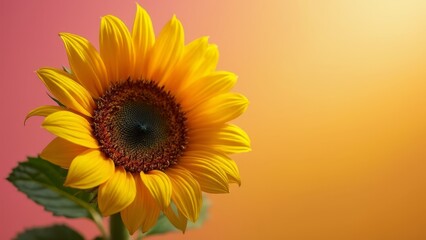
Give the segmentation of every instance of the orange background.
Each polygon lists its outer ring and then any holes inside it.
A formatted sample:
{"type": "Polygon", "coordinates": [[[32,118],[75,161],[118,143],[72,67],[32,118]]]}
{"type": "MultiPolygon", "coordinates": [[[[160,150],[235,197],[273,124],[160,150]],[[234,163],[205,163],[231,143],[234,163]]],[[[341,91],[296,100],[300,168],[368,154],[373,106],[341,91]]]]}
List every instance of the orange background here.
{"type": "MultiPolygon", "coordinates": [[[[235,155],[243,181],[242,187],[233,187],[229,195],[209,195],[212,202],[209,219],[201,229],[168,235],[177,239],[426,239],[426,2],[374,0],[356,1],[271,1],[227,0],[203,1],[192,0],[178,1],[153,0],[140,2],[151,15],[157,33],[174,12],[183,23],[187,42],[199,36],[209,35],[211,41],[219,45],[221,56],[219,68],[236,72],[240,76],[236,90],[245,94],[252,101],[247,113],[236,121],[252,137],[253,151],[247,154],[235,155]]],[[[114,14],[131,26],[135,10],[135,2],[114,0],[72,1],[47,0],[29,2],[2,0],[0,4],[1,116],[1,179],[5,179],[13,167],[27,155],[36,155],[53,137],[39,127],[41,119],[31,119],[24,128],[23,120],[26,113],[37,106],[50,103],[44,87],[33,72],[39,67],[67,65],[66,54],[57,33],[70,32],[85,36],[97,45],[98,29],[101,15],[114,14]]],[[[66,221],[92,238],[96,233],[95,226],[86,220],[68,220],[53,217],[16,190],[4,180],[0,180],[1,196],[0,237],[8,240],[23,228],[66,221]]]]}

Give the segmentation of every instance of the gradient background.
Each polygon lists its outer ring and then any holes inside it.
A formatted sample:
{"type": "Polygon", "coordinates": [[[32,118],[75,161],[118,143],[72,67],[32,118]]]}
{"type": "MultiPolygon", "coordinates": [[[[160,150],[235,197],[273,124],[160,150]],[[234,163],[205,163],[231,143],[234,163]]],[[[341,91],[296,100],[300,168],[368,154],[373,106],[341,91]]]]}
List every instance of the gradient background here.
{"type": "MultiPolygon", "coordinates": [[[[209,35],[211,41],[219,45],[221,56],[219,68],[236,72],[240,77],[235,90],[245,94],[252,101],[247,113],[236,121],[250,134],[253,144],[253,152],[235,156],[243,181],[242,187],[232,187],[230,195],[209,195],[212,202],[210,217],[202,229],[168,235],[175,239],[426,239],[426,1],[325,1],[268,1],[228,0],[202,1],[192,0],[178,1],[140,1],[151,15],[157,34],[174,12],[183,23],[187,42],[203,35],[209,35]]],[[[85,36],[97,46],[100,17],[107,14],[119,16],[131,27],[135,11],[135,0],[22,1],[0,0],[0,43],[1,158],[0,176],[1,198],[0,239],[9,239],[24,228],[66,221],[92,238],[98,232],[88,220],[69,220],[53,217],[4,180],[14,166],[28,155],[36,155],[54,137],[40,128],[41,118],[31,119],[24,128],[23,119],[27,112],[36,107],[50,102],[44,87],[33,72],[41,66],[60,67],[67,64],[65,51],[57,33],[70,32],[85,36]]]]}

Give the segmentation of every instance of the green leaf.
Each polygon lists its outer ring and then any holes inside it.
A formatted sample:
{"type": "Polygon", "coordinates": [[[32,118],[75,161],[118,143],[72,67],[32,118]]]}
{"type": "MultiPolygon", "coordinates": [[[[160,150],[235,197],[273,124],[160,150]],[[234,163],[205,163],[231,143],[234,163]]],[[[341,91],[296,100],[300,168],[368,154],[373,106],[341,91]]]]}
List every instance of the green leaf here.
{"type": "Polygon", "coordinates": [[[82,217],[94,219],[100,216],[96,208],[89,203],[94,197],[94,193],[70,188],[62,186],[66,177],[67,172],[68,171],[40,158],[33,158],[29,157],[28,161],[19,163],[17,167],[13,169],[7,180],[11,182],[17,189],[27,195],[30,199],[43,206],[46,210],[51,212],[57,216],[62,216],[70,218],[82,218],[82,217]]]}
{"type": "Polygon", "coordinates": [[[20,234],[16,236],[15,240],[55,240],[59,239],[64,240],[84,240],[83,236],[74,230],[65,225],[53,225],[53,226],[29,229],[20,234]]]}
{"type": "MultiPolygon", "coordinates": [[[[161,214],[158,220],[156,225],[143,235],[145,236],[162,234],[175,231],[178,231],[170,222],[166,216],[162,214],[161,214]]],[[[193,223],[189,221],[187,226],[187,230],[201,227],[208,217],[208,209],[210,206],[210,202],[207,197],[203,194],[203,201],[200,213],[199,218],[195,223],[193,223]]]]}

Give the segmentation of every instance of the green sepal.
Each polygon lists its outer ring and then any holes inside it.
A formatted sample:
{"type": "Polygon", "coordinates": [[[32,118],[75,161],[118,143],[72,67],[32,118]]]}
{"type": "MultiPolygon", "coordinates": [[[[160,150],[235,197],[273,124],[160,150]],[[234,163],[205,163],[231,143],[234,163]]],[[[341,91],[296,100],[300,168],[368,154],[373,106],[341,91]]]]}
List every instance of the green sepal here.
{"type": "Polygon", "coordinates": [[[51,240],[55,239],[68,240],[84,240],[83,236],[71,228],[65,225],[55,225],[47,227],[33,228],[26,230],[15,237],[14,240],[51,240]]]}
{"type": "Polygon", "coordinates": [[[62,66],[63,71],[67,72],[68,74],[72,74],[72,73],[71,69],[65,66],[62,66]]]}
{"type": "MultiPolygon", "coordinates": [[[[161,214],[155,226],[145,233],[144,236],[157,235],[175,231],[179,231],[179,230],[175,228],[164,214],[161,214]]],[[[207,219],[208,217],[208,209],[210,206],[210,202],[207,197],[203,194],[203,201],[200,213],[198,220],[194,223],[193,223],[189,221],[187,225],[187,230],[198,228],[200,228],[207,219]]]]}
{"type": "Polygon", "coordinates": [[[58,100],[49,94],[48,93],[49,98],[51,98],[57,105],[61,107],[65,107],[65,105],[63,104],[58,100]]]}
{"type": "Polygon", "coordinates": [[[87,191],[74,189],[63,186],[68,171],[40,158],[35,158],[29,157],[26,162],[20,162],[17,167],[13,169],[7,180],[11,182],[17,189],[27,195],[33,201],[43,206],[46,210],[51,212],[57,216],[62,216],[70,218],[87,218],[92,219],[99,218],[99,213],[96,207],[89,202],[94,198],[96,193],[87,191]]]}

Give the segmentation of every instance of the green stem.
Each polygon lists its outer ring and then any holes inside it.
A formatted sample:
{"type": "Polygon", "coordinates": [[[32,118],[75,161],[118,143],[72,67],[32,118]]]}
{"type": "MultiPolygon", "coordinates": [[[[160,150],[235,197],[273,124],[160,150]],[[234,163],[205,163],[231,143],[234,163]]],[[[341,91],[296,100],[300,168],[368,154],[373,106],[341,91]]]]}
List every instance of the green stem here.
{"type": "Polygon", "coordinates": [[[106,232],[103,224],[102,217],[95,211],[90,211],[91,214],[94,221],[101,233],[102,239],[103,239],[107,240],[108,238],[107,232],[106,232]]]}
{"type": "Polygon", "coordinates": [[[110,217],[110,240],[130,240],[130,236],[122,221],[121,217],[119,213],[115,214],[110,217]]]}

